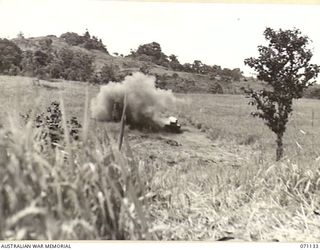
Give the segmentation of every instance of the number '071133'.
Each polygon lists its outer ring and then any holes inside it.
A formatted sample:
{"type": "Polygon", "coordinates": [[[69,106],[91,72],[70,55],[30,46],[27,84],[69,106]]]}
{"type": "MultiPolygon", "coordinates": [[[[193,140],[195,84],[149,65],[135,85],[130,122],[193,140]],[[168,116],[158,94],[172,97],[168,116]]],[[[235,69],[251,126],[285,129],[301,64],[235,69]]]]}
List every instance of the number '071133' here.
{"type": "Polygon", "coordinates": [[[319,244],[315,243],[302,243],[301,245],[300,243],[300,248],[305,249],[315,249],[319,248],[319,244]]]}

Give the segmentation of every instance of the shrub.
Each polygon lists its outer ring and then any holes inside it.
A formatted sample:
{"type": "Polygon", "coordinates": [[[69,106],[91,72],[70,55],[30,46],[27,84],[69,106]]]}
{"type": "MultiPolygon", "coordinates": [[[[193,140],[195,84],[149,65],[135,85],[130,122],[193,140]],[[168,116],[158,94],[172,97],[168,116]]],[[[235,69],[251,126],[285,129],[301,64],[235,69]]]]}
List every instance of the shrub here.
{"type": "Polygon", "coordinates": [[[35,65],[33,61],[33,51],[29,50],[27,50],[22,53],[22,57],[21,64],[22,74],[28,76],[35,76],[34,72],[35,70],[35,65]]]}
{"type": "Polygon", "coordinates": [[[72,46],[81,46],[85,48],[90,50],[91,49],[99,50],[108,54],[109,54],[106,48],[101,39],[96,38],[98,37],[92,36],[92,38],[87,30],[83,36],[79,35],[76,33],[72,32],[68,32],[61,35],[60,38],[61,38],[67,43],[72,46]]]}
{"type": "Polygon", "coordinates": [[[223,89],[220,84],[216,83],[212,83],[214,84],[210,85],[209,89],[209,93],[216,94],[223,94],[223,89]]]}
{"type": "Polygon", "coordinates": [[[39,44],[41,48],[41,50],[46,51],[50,51],[52,49],[52,45],[53,41],[51,38],[47,37],[42,39],[39,42],[39,44]]]}
{"type": "Polygon", "coordinates": [[[93,57],[85,53],[78,51],[74,51],[70,49],[64,48],[57,53],[57,56],[50,65],[48,69],[49,72],[52,73],[51,77],[60,78],[60,77],[68,80],[83,81],[88,81],[91,77],[94,71],[94,67],[93,63],[94,59],[93,57]]]}
{"type": "MultiPolygon", "coordinates": [[[[64,138],[64,130],[62,124],[62,115],[59,102],[53,101],[44,113],[37,114],[34,123],[36,128],[40,128],[42,132],[41,138],[43,138],[46,143],[54,147],[58,144],[61,143],[64,138]]],[[[72,120],[68,120],[67,123],[70,137],[74,140],[79,140],[79,131],[82,127],[75,116],[70,119],[72,120]]],[[[30,119],[31,110],[27,114],[22,116],[26,122],[30,119]]]]}
{"type": "Polygon", "coordinates": [[[27,50],[22,53],[23,57],[22,61],[21,62],[21,71],[23,75],[29,76],[33,76],[37,77],[41,79],[46,79],[50,77],[51,77],[51,65],[55,57],[54,56],[50,51],[44,50],[34,50],[36,51],[27,50]]]}
{"type": "Polygon", "coordinates": [[[13,65],[20,68],[20,64],[22,59],[22,52],[20,48],[14,43],[11,41],[7,39],[0,39],[0,72],[6,74],[8,74],[10,69],[13,65]]]}
{"type": "Polygon", "coordinates": [[[77,34],[78,33],[71,32],[67,32],[63,34],[59,37],[61,38],[68,44],[72,46],[76,46],[80,44],[84,43],[85,39],[84,37],[77,34]]]}
{"type": "Polygon", "coordinates": [[[169,57],[162,52],[160,44],[155,42],[154,42],[146,44],[140,45],[136,51],[131,51],[131,55],[139,60],[146,61],[150,61],[158,65],[161,65],[169,68],[170,64],[168,58],[169,57]]]}
{"type": "Polygon", "coordinates": [[[99,40],[95,37],[93,36],[92,38],[87,40],[83,43],[83,47],[89,50],[92,49],[98,50],[103,52],[108,53],[108,52],[104,44],[103,44],[101,39],[99,40]]]}
{"type": "Polygon", "coordinates": [[[116,65],[110,65],[106,64],[101,68],[100,75],[100,82],[103,83],[107,83],[111,81],[118,81],[119,79],[117,77],[117,72],[119,71],[119,67],[116,65]]]}

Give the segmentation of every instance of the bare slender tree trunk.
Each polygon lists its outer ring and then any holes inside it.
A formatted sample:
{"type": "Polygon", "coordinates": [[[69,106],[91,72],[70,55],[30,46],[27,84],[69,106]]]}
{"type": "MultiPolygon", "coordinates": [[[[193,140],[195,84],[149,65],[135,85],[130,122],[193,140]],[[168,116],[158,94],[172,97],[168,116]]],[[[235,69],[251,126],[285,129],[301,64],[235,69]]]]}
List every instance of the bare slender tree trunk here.
{"type": "Polygon", "coordinates": [[[283,156],[284,149],[283,148],[283,134],[277,134],[277,138],[276,143],[277,143],[276,156],[276,161],[279,161],[283,156]]]}

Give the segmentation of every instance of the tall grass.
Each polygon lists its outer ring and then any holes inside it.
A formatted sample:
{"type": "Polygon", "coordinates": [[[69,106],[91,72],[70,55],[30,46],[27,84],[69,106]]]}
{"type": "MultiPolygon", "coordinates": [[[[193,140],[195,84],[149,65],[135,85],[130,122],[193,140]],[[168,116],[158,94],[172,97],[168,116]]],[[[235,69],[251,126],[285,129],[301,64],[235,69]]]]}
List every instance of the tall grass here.
{"type": "MultiPolygon", "coordinates": [[[[20,125],[12,119],[11,126],[1,130],[2,138],[0,152],[1,156],[0,163],[0,239],[47,239],[51,240],[78,239],[150,239],[146,217],[145,207],[139,200],[143,199],[145,189],[141,182],[135,181],[138,171],[131,168],[137,168],[125,153],[120,153],[117,147],[117,143],[110,138],[104,128],[85,127],[84,136],[87,140],[76,142],[65,136],[65,141],[55,148],[45,145],[41,139],[41,130],[34,128],[31,120],[25,125],[20,125]]],[[[67,130],[66,117],[62,97],[61,102],[64,130],[67,130]]]]}
{"type": "MultiPolygon", "coordinates": [[[[191,160],[187,161],[179,161],[172,167],[160,160],[156,161],[152,169],[145,168],[146,174],[152,176],[149,186],[150,190],[147,194],[151,195],[150,211],[152,215],[151,228],[157,235],[158,239],[169,240],[218,240],[228,237],[235,240],[252,241],[319,241],[320,225],[319,221],[320,187],[320,180],[319,161],[311,160],[300,165],[294,160],[286,159],[279,163],[271,162],[258,162],[251,158],[247,158],[238,165],[234,165],[226,158],[219,162],[203,165],[191,160]]],[[[149,152],[154,153],[154,149],[148,146],[149,152]]]]}

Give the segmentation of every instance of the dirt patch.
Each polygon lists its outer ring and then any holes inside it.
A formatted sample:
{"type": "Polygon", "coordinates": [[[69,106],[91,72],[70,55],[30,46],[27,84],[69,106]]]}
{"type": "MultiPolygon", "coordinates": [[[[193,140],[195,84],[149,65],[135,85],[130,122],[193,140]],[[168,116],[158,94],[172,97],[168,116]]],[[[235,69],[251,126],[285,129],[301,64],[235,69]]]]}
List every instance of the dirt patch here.
{"type": "Polygon", "coordinates": [[[146,134],[138,131],[130,131],[129,136],[130,146],[131,144],[133,149],[141,159],[145,158],[153,160],[161,160],[164,162],[168,162],[170,166],[176,165],[180,163],[185,163],[189,161],[191,163],[196,163],[202,166],[209,166],[211,167],[217,164],[221,164],[240,167],[243,159],[237,154],[229,151],[225,146],[211,140],[206,134],[191,126],[187,126],[182,133],[178,134],[168,133],[150,133],[146,134]],[[174,158],[175,165],[172,163],[174,158]]]}

